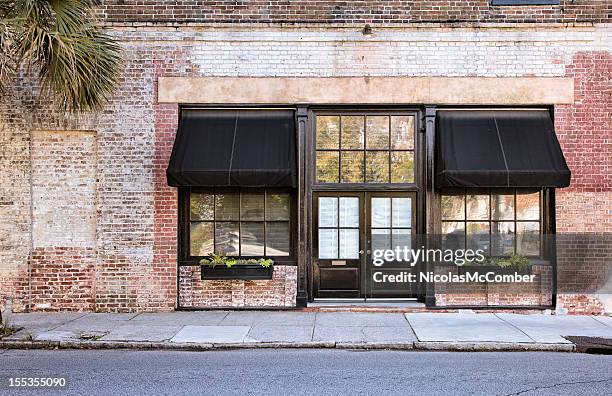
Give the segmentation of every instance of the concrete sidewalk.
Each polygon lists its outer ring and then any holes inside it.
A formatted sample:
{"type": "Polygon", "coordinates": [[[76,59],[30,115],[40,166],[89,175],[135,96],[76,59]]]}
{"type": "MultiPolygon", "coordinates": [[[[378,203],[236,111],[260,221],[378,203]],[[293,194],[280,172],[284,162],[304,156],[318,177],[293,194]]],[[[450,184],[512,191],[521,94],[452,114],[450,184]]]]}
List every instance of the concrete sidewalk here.
{"type": "Polygon", "coordinates": [[[612,338],[612,317],[547,315],[543,314],[475,313],[404,313],[323,312],[277,311],[201,311],[188,312],[125,314],[89,313],[47,313],[13,314],[9,319],[11,325],[23,328],[16,333],[0,340],[0,348],[42,347],[89,348],[136,348],[201,349],[243,347],[379,348],[438,350],[528,350],[573,351],[576,347],[564,336],[578,336],[612,338]]]}

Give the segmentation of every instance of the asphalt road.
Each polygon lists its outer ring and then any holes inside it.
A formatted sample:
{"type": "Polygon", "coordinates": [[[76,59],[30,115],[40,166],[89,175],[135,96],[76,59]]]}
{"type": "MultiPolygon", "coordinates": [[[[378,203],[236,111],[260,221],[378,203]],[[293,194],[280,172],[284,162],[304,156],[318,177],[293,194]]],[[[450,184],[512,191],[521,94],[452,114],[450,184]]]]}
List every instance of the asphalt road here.
{"type": "Polygon", "coordinates": [[[612,356],[605,356],[563,353],[473,353],[382,351],[316,350],[243,350],[198,352],[105,350],[101,351],[58,350],[0,350],[0,394],[117,395],[181,395],[185,394],[220,395],[232,394],[247,395],[305,395],[309,394],[326,395],[444,394],[523,395],[609,395],[612,388],[612,356]],[[68,388],[51,392],[38,390],[31,392],[8,389],[8,377],[67,377],[68,388]]]}

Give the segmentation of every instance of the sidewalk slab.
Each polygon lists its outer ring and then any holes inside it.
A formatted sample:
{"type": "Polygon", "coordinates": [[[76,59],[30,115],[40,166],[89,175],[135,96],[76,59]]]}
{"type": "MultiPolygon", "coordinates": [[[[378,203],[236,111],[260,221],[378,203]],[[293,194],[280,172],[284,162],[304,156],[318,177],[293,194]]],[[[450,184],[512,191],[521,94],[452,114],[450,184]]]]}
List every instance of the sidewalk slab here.
{"type": "Polygon", "coordinates": [[[312,341],[314,326],[298,326],[276,325],[258,325],[250,328],[246,338],[245,337],[245,342],[308,342],[312,341]]]}
{"type": "Polygon", "coordinates": [[[148,324],[143,324],[129,323],[132,321],[117,327],[108,334],[104,336],[99,340],[104,341],[163,341],[171,339],[173,336],[181,330],[182,326],[178,325],[160,325],[152,326],[148,324]]]}
{"type": "Polygon", "coordinates": [[[229,313],[229,311],[194,311],[192,312],[182,311],[177,312],[157,313],[142,313],[129,320],[130,322],[153,325],[179,325],[184,326],[188,325],[203,326],[217,326],[229,313]]]}
{"type": "Polygon", "coordinates": [[[419,341],[436,342],[496,342],[519,343],[529,343],[534,341],[519,330],[492,314],[440,313],[407,313],[405,315],[419,341]]]}
{"type": "Polygon", "coordinates": [[[113,330],[117,327],[125,323],[137,315],[138,314],[118,314],[96,313],[91,313],[68,322],[54,329],[54,330],[65,331],[72,331],[77,333],[86,332],[109,332],[113,330]]]}
{"type": "Polygon", "coordinates": [[[250,326],[202,326],[186,325],[172,337],[170,342],[177,343],[240,343],[244,342],[246,336],[250,329],[250,326]]]}
{"type": "Polygon", "coordinates": [[[282,312],[240,311],[233,311],[228,314],[218,325],[231,326],[252,326],[265,325],[288,326],[310,326],[314,325],[316,314],[313,312],[282,312]]]}
{"type": "Polygon", "coordinates": [[[612,316],[592,316],[592,318],[605,325],[611,328],[612,328],[612,316]]]}
{"type": "Polygon", "coordinates": [[[497,316],[501,319],[517,327],[535,341],[542,343],[571,343],[563,336],[576,336],[607,337],[612,339],[612,328],[611,328],[589,316],[531,315],[500,313],[497,316]]]}
{"type": "Polygon", "coordinates": [[[329,327],[333,326],[346,327],[352,326],[363,327],[377,326],[384,327],[409,327],[409,324],[401,314],[389,313],[371,313],[349,312],[316,312],[316,326],[322,326],[329,327]]]}

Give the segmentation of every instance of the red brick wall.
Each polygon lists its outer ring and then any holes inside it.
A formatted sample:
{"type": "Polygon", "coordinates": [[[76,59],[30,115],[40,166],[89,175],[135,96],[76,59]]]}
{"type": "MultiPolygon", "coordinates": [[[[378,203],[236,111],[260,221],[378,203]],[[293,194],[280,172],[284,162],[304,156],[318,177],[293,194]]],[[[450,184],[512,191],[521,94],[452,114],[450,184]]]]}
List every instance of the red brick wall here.
{"type": "Polygon", "coordinates": [[[490,0],[402,1],[393,0],[375,1],[324,1],[320,0],[292,1],[270,1],[258,0],[236,1],[166,0],[144,2],[135,0],[107,0],[103,2],[102,12],[108,22],[150,21],[179,23],[185,22],[248,23],[376,23],[481,22],[601,22],[609,20],[611,7],[608,0],[561,0],[560,5],[535,6],[491,6],[490,0]]]}
{"type": "Polygon", "coordinates": [[[612,260],[612,87],[612,53],[603,52],[576,53],[571,64],[567,66],[566,75],[575,79],[575,104],[555,107],[556,131],[572,174],[571,187],[557,190],[556,199],[556,227],[558,234],[558,307],[560,311],[571,313],[600,313],[612,311],[612,306],[607,306],[596,296],[612,274],[610,264],[612,260]]]}

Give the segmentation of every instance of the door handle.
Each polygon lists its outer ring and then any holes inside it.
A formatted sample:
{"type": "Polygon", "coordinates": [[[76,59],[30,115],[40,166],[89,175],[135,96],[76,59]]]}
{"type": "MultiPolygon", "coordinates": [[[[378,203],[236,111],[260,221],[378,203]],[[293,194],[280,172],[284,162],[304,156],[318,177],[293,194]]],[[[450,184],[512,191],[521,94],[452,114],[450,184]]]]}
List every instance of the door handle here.
{"type": "Polygon", "coordinates": [[[364,250],[359,250],[359,255],[363,255],[364,254],[364,250]]]}

